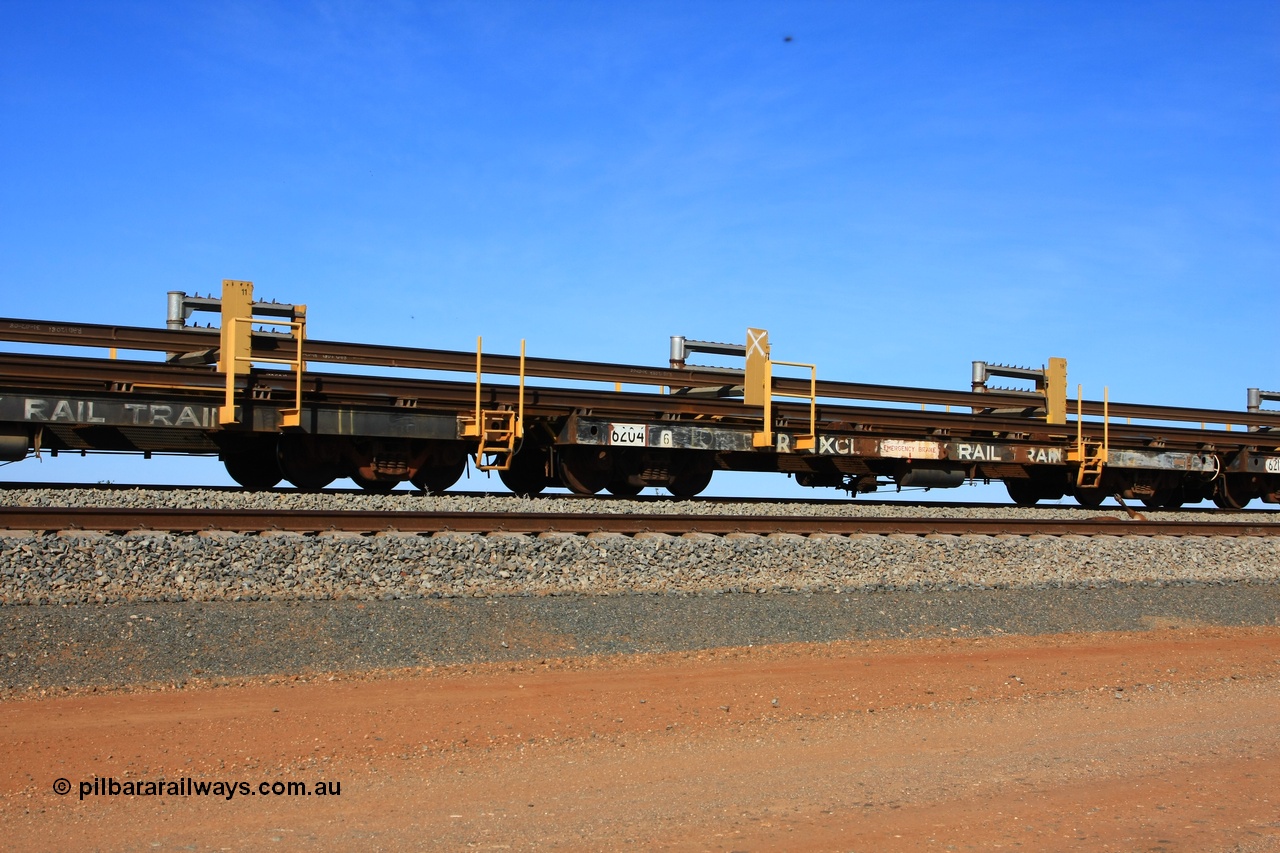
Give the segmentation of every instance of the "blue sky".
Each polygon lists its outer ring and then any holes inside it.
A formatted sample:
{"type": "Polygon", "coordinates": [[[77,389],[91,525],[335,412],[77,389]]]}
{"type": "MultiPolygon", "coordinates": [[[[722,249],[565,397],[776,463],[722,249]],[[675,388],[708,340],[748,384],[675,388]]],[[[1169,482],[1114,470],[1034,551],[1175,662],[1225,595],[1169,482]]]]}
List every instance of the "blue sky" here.
{"type": "MultiPolygon", "coordinates": [[[[224,277],[254,280],[258,296],[308,304],[311,337],[467,349],[483,334],[488,348],[558,357],[663,364],[670,334],[741,342],[747,325],[769,328],[776,358],[817,363],[823,378],[964,389],[973,358],[1036,365],[1062,355],[1088,395],[1144,402],[1243,409],[1246,386],[1280,387],[1275,328],[1280,302],[1280,5],[1273,2],[574,3],[0,2],[0,263],[6,316],[161,325],[167,290],[215,291],[224,277]]],[[[85,476],[59,462],[1,468],[3,478],[85,476]]],[[[207,461],[182,476],[223,483],[220,465],[207,461]]]]}

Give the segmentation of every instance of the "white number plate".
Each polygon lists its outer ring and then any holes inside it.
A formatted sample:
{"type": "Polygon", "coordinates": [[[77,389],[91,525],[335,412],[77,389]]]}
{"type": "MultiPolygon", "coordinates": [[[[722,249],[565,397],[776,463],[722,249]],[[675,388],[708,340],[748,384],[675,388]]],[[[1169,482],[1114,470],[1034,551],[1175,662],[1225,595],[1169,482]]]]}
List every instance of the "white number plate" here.
{"type": "Polygon", "coordinates": [[[1266,473],[1280,473],[1280,458],[1269,457],[1265,459],[1264,467],[1266,473]]]}
{"type": "Polygon", "coordinates": [[[609,425],[609,443],[612,445],[646,447],[646,427],[642,424],[622,424],[617,423],[609,425]]]}

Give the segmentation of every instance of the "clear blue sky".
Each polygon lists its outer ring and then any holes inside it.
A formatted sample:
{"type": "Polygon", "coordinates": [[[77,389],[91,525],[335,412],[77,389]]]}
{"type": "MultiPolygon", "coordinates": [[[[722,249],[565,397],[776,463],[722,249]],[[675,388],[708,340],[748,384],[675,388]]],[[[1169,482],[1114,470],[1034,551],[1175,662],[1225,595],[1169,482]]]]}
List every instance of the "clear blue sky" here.
{"type": "MultiPolygon", "coordinates": [[[[162,325],[166,290],[215,291],[223,278],[253,279],[259,296],[309,304],[312,337],[468,349],[480,334],[493,349],[560,357],[663,364],[670,334],[741,342],[749,324],[770,329],[775,358],[815,362],[825,378],[964,389],[973,358],[1035,365],[1062,355],[1088,395],[1137,401],[1243,409],[1246,386],[1280,387],[1276,353],[1280,258],[1280,4],[1273,2],[579,2],[0,2],[0,264],[6,316],[162,325]]],[[[0,478],[85,474],[59,462],[0,468],[0,478]]],[[[205,461],[194,478],[225,483],[219,464],[205,461]]]]}

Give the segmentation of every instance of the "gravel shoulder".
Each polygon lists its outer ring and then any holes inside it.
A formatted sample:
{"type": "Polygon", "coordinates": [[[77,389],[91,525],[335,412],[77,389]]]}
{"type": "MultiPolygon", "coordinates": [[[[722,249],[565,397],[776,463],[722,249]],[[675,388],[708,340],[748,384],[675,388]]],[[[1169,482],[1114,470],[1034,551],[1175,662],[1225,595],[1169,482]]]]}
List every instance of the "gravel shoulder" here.
{"type": "Polygon", "coordinates": [[[949,638],[1143,630],[1176,626],[1280,626],[1280,584],[1152,587],[1109,586],[1065,589],[990,589],[923,592],[882,591],[841,594],[562,596],[307,602],[198,602],[0,607],[0,696],[54,695],[62,691],[152,685],[168,687],[269,675],[338,675],[414,667],[657,653],[806,642],[902,638],[949,638]]]}
{"type": "Polygon", "coordinates": [[[38,698],[0,703],[0,808],[8,846],[20,850],[407,849],[909,850],[1022,848],[1057,850],[1269,851],[1280,848],[1275,782],[1280,778],[1280,629],[1180,626],[1121,633],[840,642],[432,667],[373,678],[276,678],[180,690],[38,698]],[[338,786],[338,796],[92,794],[93,778],[126,782],[201,780],[257,786],[300,781],[338,786]],[[67,796],[52,791],[58,776],[72,784],[67,796]]]}

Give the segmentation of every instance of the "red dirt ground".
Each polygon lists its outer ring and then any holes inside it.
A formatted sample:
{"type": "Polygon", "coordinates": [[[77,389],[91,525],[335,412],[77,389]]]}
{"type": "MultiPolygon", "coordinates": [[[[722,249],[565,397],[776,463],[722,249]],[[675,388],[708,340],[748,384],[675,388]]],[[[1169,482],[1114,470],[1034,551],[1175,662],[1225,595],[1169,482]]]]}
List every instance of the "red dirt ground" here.
{"type": "Polygon", "coordinates": [[[0,843],[18,850],[477,849],[826,851],[955,850],[1280,851],[1280,629],[1163,628],[1137,633],[777,646],[675,654],[443,668],[422,671],[213,683],[169,689],[19,699],[0,704],[0,843]],[[341,796],[79,796],[79,784],[96,776],[118,781],[339,782],[341,796]],[[53,793],[58,777],[71,781],[70,794],[53,793]]]}

